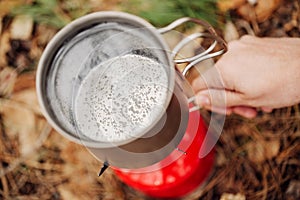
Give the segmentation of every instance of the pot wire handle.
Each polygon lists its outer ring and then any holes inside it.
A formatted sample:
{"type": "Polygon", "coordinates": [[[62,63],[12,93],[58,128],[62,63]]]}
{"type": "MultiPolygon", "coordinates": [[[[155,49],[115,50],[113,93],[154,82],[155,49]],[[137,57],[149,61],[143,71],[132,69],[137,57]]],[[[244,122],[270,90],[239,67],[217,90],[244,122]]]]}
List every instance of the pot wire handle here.
{"type": "MultiPolygon", "coordinates": [[[[172,51],[172,58],[176,64],[187,63],[187,65],[182,72],[183,76],[186,76],[189,70],[194,67],[198,63],[211,58],[221,55],[227,51],[227,43],[218,35],[213,27],[206,21],[194,18],[187,17],[183,17],[176,20],[170,24],[165,27],[158,29],[160,34],[164,34],[187,22],[192,22],[201,26],[205,28],[209,32],[197,32],[190,35],[181,40],[174,48],[172,51]],[[180,59],[174,59],[178,54],[184,47],[197,38],[209,38],[215,41],[206,49],[206,50],[194,56],[186,58],[180,59]],[[221,46],[220,50],[214,52],[214,50],[217,45],[221,46]]],[[[190,103],[194,102],[194,106],[188,110],[191,112],[201,109],[195,102],[195,96],[193,96],[188,99],[189,104],[190,103]]]]}

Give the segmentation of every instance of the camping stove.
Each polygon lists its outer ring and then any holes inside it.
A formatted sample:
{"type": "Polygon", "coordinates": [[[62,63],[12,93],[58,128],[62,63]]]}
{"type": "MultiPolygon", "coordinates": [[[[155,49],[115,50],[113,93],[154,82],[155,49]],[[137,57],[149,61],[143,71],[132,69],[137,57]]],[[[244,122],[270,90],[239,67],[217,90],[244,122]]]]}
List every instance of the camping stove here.
{"type": "Polygon", "coordinates": [[[104,163],[100,176],[109,165],[125,183],[151,196],[172,198],[184,196],[203,183],[211,172],[214,158],[213,146],[217,140],[206,125],[201,117],[193,92],[188,82],[185,78],[190,69],[200,62],[223,54],[227,49],[226,43],[221,39],[207,22],[197,19],[187,17],[176,20],[166,27],[157,29],[146,21],[136,16],[122,12],[106,11],[93,13],[82,17],[72,22],[57,33],[47,46],[41,58],[38,66],[36,83],[39,102],[44,115],[48,121],[60,134],[77,143],[83,145],[98,159],[104,163]],[[204,32],[191,34],[184,38],[171,50],[162,36],[184,23],[192,23],[204,27],[204,32]],[[178,58],[181,51],[189,43],[198,41],[207,38],[212,41],[210,47],[193,56],[188,58],[178,58]],[[182,72],[178,70],[175,65],[186,63],[182,72]]]}
{"type": "Polygon", "coordinates": [[[199,154],[201,148],[205,148],[203,142],[207,134],[208,134],[206,125],[201,116],[199,111],[189,112],[189,119],[187,128],[183,137],[178,146],[169,156],[154,165],[148,167],[137,169],[127,169],[113,168],[118,177],[124,182],[130,186],[152,197],[167,198],[175,198],[182,197],[188,194],[203,185],[212,172],[214,161],[214,148],[204,157],[200,158],[199,154]]]}

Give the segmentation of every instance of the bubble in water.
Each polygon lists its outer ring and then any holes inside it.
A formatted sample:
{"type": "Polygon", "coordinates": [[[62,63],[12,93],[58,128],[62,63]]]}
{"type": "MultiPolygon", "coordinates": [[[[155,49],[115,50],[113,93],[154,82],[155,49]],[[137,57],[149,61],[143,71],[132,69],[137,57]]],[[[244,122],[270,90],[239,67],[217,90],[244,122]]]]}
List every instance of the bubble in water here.
{"type": "Polygon", "coordinates": [[[114,58],[107,61],[103,62],[91,70],[88,75],[84,78],[76,96],[75,105],[75,120],[80,132],[84,135],[96,141],[107,142],[119,142],[138,137],[142,134],[157,121],[164,111],[164,105],[167,99],[168,87],[168,77],[164,65],[152,59],[143,56],[131,54],[114,58]]]}
{"type": "MultiPolygon", "coordinates": [[[[77,138],[76,129],[74,125],[74,99],[77,95],[78,89],[82,81],[87,75],[93,67],[97,66],[101,63],[113,58],[129,52],[133,54],[143,55],[169,66],[168,56],[162,52],[161,42],[150,32],[148,28],[140,28],[138,24],[124,23],[123,22],[112,21],[101,23],[83,30],[80,28],[80,32],[72,37],[67,36],[55,55],[47,73],[46,88],[47,102],[59,124],[64,130],[77,138]]],[[[81,139],[85,140],[82,136],[81,139]]]]}

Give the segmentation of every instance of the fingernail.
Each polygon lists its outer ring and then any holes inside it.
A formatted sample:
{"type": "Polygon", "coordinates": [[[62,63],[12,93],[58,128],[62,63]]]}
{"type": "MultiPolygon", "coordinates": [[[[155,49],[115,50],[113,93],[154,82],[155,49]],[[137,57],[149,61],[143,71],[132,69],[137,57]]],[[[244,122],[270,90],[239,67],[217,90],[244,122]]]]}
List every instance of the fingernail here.
{"type": "Polygon", "coordinates": [[[197,99],[197,104],[201,105],[202,106],[209,106],[210,104],[210,100],[207,96],[203,95],[198,95],[196,101],[197,99]]]}
{"type": "Polygon", "coordinates": [[[269,113],[273,111],[273,109],[269,107],[262,107],[262,109],[261,107],[262,111],[265,111],[263,112],[269,113]]]}

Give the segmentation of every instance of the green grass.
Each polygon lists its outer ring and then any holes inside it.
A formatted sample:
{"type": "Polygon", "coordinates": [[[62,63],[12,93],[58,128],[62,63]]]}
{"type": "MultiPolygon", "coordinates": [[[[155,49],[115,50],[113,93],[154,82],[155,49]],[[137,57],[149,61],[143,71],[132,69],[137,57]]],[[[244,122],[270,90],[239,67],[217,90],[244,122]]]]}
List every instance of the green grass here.
{"type": "Polygon", "coordinates": [[[157,26],[164,26],[178,18],[187,16],[197,18],[208,21],[212,26],[218,26],[218,10],[216,4],[217,0],[151,0],[153,1],[145,0],[128,0],[123,5],[124,9],[129,12],[133,13],[142,17],[146,19],[154,25],[157,26]]]}
{"type": "Polygon", "coordinates": [[[18,15],[23,14],[32,16],[32,17],[37,23],[50,25],[56,28],[60,28],[64,26],[71,21],[89,12],[90,8],[86,5],[84,0],[70,0],[66,1],[52,0],[36,0],[31,4],[23,5],[16,8],[12,11],[11,15],[18,15]]]}
{"type": "MultiPolygon", "coordinates": [[[[207,21],[214,26],[219,26],[218,22],[219,20],[217,5],[216,4],[217,0],[125,0],[120,3],[121,10],[132,13],[144,18],[157,27],[165,26],[176,19],[187,16],[202,19],[207,21]]],[[[81,0],[36,0],[29,4],[25,4],[16,8],[12,13],[14,15],[24,14],[32,16],[37,23],[46,24],[57,28],[61,28],[71,21],[92,11],[91,5],[89,1],[81,0]]],[[[99,6],[101,9],[101,3],[99,2],[99,6]]]]}

